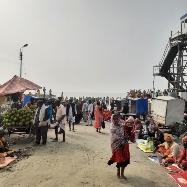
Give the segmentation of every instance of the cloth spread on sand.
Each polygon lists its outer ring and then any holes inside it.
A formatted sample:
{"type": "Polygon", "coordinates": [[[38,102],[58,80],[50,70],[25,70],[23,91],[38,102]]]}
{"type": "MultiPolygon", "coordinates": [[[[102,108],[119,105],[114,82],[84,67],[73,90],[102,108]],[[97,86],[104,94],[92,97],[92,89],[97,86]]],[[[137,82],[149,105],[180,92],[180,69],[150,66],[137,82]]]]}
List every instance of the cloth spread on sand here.
{"type": "Polygon", "coordinates": [[[179,174],[169,173],[168,175],[175,180],[180,187],[187,187],[187,180],[185,180],[181,174],[179,174]]]}
{"type": "Polygon", "coordinates": [[[150,149],[148,149],[146,145],[139,144],[138,146],[137,144],[138,148],[139,148],[145,153],[150,153],[154,152],[150,149]]]}
{"type": "Polygon", "coordinates": [[[9,157],[5,157],[5,159],[4,163],[0,164],[0,168],[2,168],[6,166],[15,160],[17,159],[15,158],[9,157]]]}
{"type": "Polygon", "coordinates": [[[151,156],[153,157],[148,157],[152,162],[153,160],[153,162],[158,164],[159,162],[158,157],[156,156],[151,156]]]}

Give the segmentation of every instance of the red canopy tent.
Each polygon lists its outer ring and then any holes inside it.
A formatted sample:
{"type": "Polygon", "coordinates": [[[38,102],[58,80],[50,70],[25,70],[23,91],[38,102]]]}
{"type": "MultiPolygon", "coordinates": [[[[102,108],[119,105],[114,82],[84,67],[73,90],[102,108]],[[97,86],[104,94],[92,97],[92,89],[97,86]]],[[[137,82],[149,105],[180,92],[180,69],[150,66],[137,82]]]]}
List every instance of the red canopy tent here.
{"type": "Polygon", "coordinates": [[[21,78],[15,75],[12,79],[0,86],[0,95],[6,95],[15,93],[19,92],[22,93],[26,91],[27,90],[37,90],[43,88],[38,85],[30,81],[23,78],[21,78]]]}

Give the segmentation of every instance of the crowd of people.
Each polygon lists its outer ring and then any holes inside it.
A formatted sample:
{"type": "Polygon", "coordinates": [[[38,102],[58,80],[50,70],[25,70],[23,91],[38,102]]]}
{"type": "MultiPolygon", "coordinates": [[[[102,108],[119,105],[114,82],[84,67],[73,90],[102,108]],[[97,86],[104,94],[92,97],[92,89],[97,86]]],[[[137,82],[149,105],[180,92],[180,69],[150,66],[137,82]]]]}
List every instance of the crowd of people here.
{"type": "MultiPolygon", "coordinates": [[[[138,90],[132,89],[134,90],[129,90],[131,91],[127,92],[127,97],[138,98],[147,98],[149,99],[154,97],[163,96],[168,96],[170,92],[171,95],[172,91],[168,92],[170,91],[168,91],[165,89],[162,91],[158,89],[157,91],[153,91],[152,89],[148,89],[146,92],[146,90],[140,91],[142,90],[138,90]]],[[[187,100],[183,98],[178,95],[178,96],[174,94],[173,96],[177,97],[177,98],[185,101],[187,100]]]]}
{"type": "MultiPolygon", "coordinates": [[[[47,133],[49,128],[55,129],[54,130],[55,137],[53,141],[59,141],[59,134],[62,134],[62,142],[65,142],[65,124],[68,123],[69,131],[75,132],[75,125],[80,123],[81,119],[84,121],[86,126],[93,126],[96,132],[101,133],[102,124],[104,123],[105,119],[105,110],[109,111],[111,115],[110,122],[111,122],[110,129],[110,134],[112,155],[108,162],[108,166],[116,162],[117,172],[117,178],[127,179],[124,173],[125,169],[130,162],[130,158],[129,141],[135,142],[136,138],[135,135],[138,131],[138,139],[150,139],[153,141],[154,149],[153,153],[158,152],[159,157],[161,161],[165,166],[171,163],[175,163],[183,169],[187,169],[187,163],[186,159],[187,151],[187,137],[183,137],[183,149],[181,153],[178,144],[172,140],[172,136],[164,135],[164,132],[157,127],[159,126],[150,121],[152,120],[146,120],[144,125],[139,118],[134,119],[131,115],[126,119],[122,118],[119,113],[117,113],[113,100],[108,98],[107,99],[95,98],[81,99],[71,98],[67,100],[63,100],[62,98],[45,100],[47,99],[40,100],[35,103],[33,98],[25,105],[28,107],[36,106],[36,110],[33,123],[35,128],[36,137],[35,145],[45,145],[47,142],[47,133]],[[52,127],[51,124],[55,124],[52,127]]],[[[13,98],[12,108],[20,109],[21,106],[17,98],[13,98]]],[[[128,104],[125,104],[121,112],[128,113],[128,104]]],[[[0,144],[0,151],[5,144],[4,140],[2,136],[0,136],[1,139],[0,144]]]]}
{"type": "MultiPolygon", "coordinates": [[[[68,100],[61,100],[61,98],[57,99],[40,100],[36,103],[34,103],[34,99],[32,97],[30,100],[25,106],[30,107],[34,105],[36,106],[36,111],[34,119],[34,125],[36,129],[36,144],[40,144],[40,140],[42,139],[41,145],[42,144],[46,144],[47,138],[47,128],[53,128],[55,129],[55,137],[53,141],[58,141],[58,135],[61,134],[63,135],[63,140],[61,141],[65,142],[65,125],[67,121],[69,127],[69,131],[71,131],[75,132],[75,125],[80,123],[81,119],[82,120],[84,121],[86,126],[93,126],[97,132],[101,133],[101,129],[102,125],[103,124],[105,119],[104,110],[105,110],[109,111],[107,109],[106,103],[98,98],[79,101],[81,100],[71,98],[68,100]],[[53,127],[51,127],[51,124],[54,124],[53,127]],[[94,123],[93,121],[94,118],[94,123]]],[[[12,104],[15,105],[15,102],[12,104]]]]}
{"type": "Polygon", "coordinates": [[[152,96],[154,92],[150,89],[149,88],[146,92],[146,90],[140,91],[142,90],[138,90],[132,89],[134,90],[129,90],[131,91],[127,92],[127,97],[138,98],[147,98],[148,96],[151,97],[152,97],[152,96]]]}

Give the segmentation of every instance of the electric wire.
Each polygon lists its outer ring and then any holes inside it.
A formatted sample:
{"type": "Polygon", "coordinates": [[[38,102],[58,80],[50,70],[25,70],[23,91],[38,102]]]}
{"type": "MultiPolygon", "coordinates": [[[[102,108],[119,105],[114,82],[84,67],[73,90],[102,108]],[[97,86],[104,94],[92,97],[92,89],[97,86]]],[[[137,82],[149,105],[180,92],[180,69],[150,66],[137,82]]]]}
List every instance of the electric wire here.
{"type": "Polygon", "coordinates": [[[20,63],[12,60],[9,60],[4,58],[0,58],[0,62],[4,61],[5,62],[16,64],[18,64],[20,63]]]}
{"type": "Polygon", "coordinates": [[[9,47],[11,46],[7,44],[3,41],[2,40],[0,37],[0,51],[1,51],[13,57],[18,59],[19,57],[19,50],[15,50],[13,47],[9,47]]]}

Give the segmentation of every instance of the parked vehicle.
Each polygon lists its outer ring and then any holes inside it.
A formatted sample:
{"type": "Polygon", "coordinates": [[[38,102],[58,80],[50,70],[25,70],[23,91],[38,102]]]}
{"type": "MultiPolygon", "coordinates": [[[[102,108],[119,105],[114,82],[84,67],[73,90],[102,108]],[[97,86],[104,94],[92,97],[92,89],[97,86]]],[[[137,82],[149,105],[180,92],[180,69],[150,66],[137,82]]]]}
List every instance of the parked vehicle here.
{"type": "Polygon", "coordinates": [[[168,127],[173,125],[173,124],[177,125],[176,123],[177,121],[180,125],[182,120],[184,119],[184,114],[185,102],[179,99],[174,98],[170,96],[160,96],[152,99],[151,108],[151,115],[153,119],[154,122],[161,125],[162,126],[168,127]]]}

